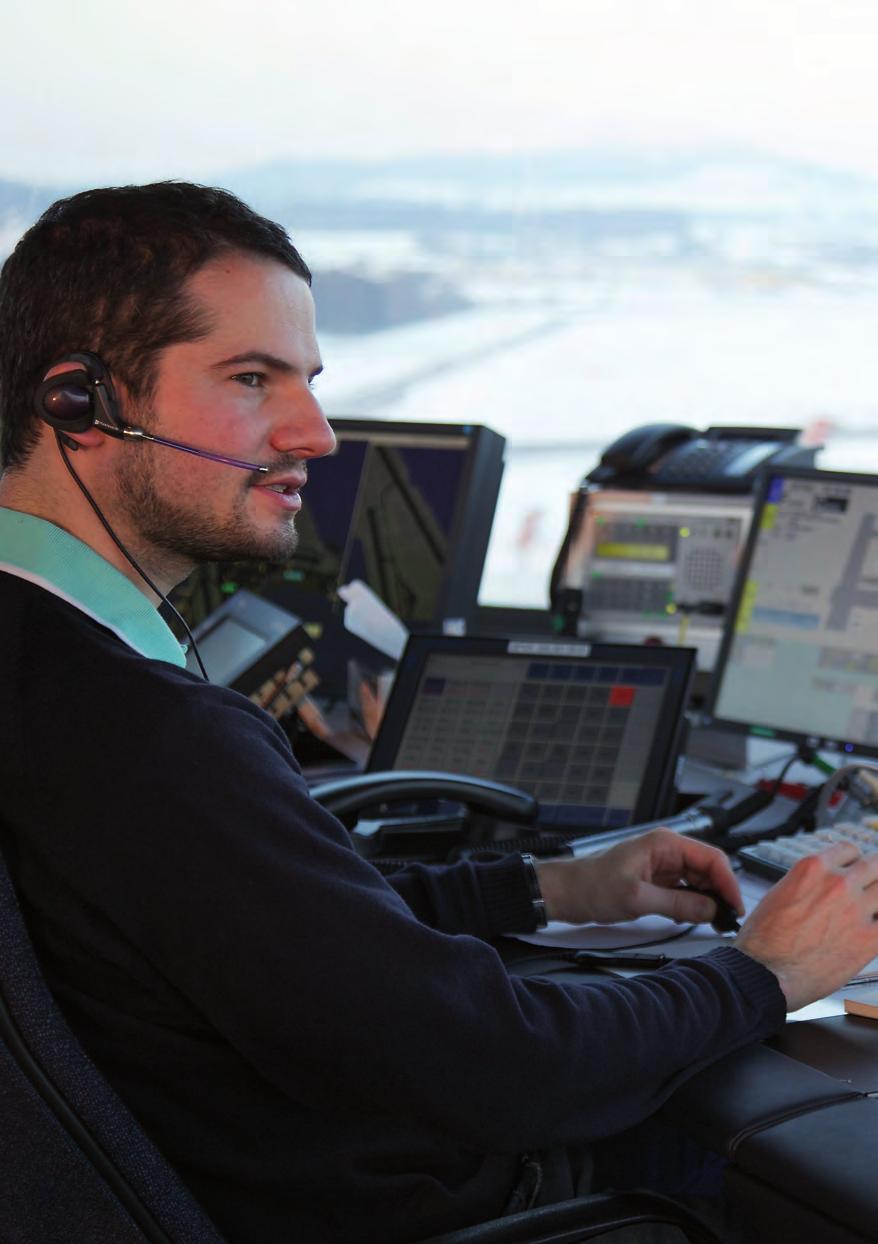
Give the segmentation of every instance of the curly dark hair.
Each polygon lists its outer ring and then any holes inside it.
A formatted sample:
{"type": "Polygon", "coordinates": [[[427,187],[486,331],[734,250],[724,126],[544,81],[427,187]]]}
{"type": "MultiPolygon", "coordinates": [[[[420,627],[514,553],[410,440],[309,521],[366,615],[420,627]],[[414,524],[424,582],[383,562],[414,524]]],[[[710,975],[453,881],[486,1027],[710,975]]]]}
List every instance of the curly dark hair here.
{"type": "Polygon", "coordinates": [[[241,251],[276,260],[310,283],[311,273],[281,226],[257,214],[227,190],[173,181],[143,185],[92,189],[55,202],[22,237],[0,272],[0,459],[5,467],[23,464],[35,443],[39,425],[33,404],[34,392],[54,362],[75,351],[98,353],[135,398],[150,397],[159,352],[172,343],[197,339],[210,330],[203,313],[186,294],[186,282],[197,270],[223,252],[241,251]]]}

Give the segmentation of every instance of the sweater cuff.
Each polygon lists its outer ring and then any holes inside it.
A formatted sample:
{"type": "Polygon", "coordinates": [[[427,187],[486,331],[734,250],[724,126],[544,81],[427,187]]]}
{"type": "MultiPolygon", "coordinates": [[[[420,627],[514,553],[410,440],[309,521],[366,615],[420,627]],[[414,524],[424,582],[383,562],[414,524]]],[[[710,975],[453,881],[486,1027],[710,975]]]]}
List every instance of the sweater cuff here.
{"type": "Polygon", "coordinates": [[[531,894],[525,865],[519,854],[512,854],[497,861],[485,862],[476,865],[476,876],[488,929],[487,936],[492,937],[507,932],[532,932],[537,928],[536,914],[531,894]]]}
{"type": "Polygon", "coordinates": [[[773,1035],[785,1025],[787,1011],[786,999],[775,974],[761,963],[731,946],[725,946],[710,952],[702,958],[719,965],[734,981],[752,1005],[765,1013],[766,1025],[764,1036],[773,1035]]]}

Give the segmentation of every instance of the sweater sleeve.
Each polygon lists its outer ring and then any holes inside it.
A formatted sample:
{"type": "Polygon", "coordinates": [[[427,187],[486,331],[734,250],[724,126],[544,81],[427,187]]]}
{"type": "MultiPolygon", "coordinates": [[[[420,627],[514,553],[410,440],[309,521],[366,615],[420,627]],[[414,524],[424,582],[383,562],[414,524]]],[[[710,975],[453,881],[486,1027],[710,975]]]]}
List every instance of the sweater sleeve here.
{"type": "Polygon", "coordinates": [[[506,932],[530,932],[536,928],[535,914],[528,887],[524,865],[519,855],[511,855],[503,859],[478,863],[464,861],[448,866],[430,866],[414,864],[389,876],[388,881],[419,920],[438,930],[451,933],[468,933],[486,940],[506,932]]]}
{"type": "MultiPolygon", "coordinates": [[[[654,1111],[681,1081],[718,1057],[772,1033],[783,1020],[782,995],[771,973],[731,949],[635,979],[577,986],[511,978],[495,950],[482,938],[516,916],[515,867],[454,869],[444,877],[419,869],[393,886],[353,851],[344,828],[311,798],[279,729],[242,697],[171,672],[160,686],[136,688],[141,719],[133,719],[125,696],[107,696],[100,705],[101,782],[74,749],[61,749],[48,786],[34,760],[29,797],[47,850],[76,886],[191,1004],[272,1085],[296,1099],[327,1110],[361,1110],[415,1117],[483,1152],[511,1152],[596,1137],[625,1128],[654,1111]]],[[[39,757],[35,739],[22,755],[39,757]]]]}

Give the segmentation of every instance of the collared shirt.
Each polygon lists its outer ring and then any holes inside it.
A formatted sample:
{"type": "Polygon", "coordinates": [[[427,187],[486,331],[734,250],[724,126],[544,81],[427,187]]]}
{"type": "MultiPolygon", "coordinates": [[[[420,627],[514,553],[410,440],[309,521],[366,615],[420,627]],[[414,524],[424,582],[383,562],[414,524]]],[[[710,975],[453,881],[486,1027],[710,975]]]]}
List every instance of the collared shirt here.
{"type": "Polygon", "coordinates": [[[185,667],[185,654],[175,636],[150,601],[129,579],[86,544],[54,524],[30,514],[0,507],[0,570],[27,580],[63,599],[115,634],[141,655],[185,667]]]}

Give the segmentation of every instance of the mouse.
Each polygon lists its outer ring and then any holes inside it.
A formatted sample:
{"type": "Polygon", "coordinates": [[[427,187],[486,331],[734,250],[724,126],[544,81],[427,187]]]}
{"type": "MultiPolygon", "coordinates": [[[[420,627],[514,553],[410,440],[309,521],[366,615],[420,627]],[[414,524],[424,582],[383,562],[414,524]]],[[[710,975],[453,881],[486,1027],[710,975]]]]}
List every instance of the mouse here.
{"type": "Polygon", "coordinates": [[[717,910],[715,916],[710,922],[713,928],[719,933],[734,933],[739,932],[741,927],[737,913],[731,905],[714,890],[690,886],[688,888],[711,899],[715,903],[717,910]]]}

